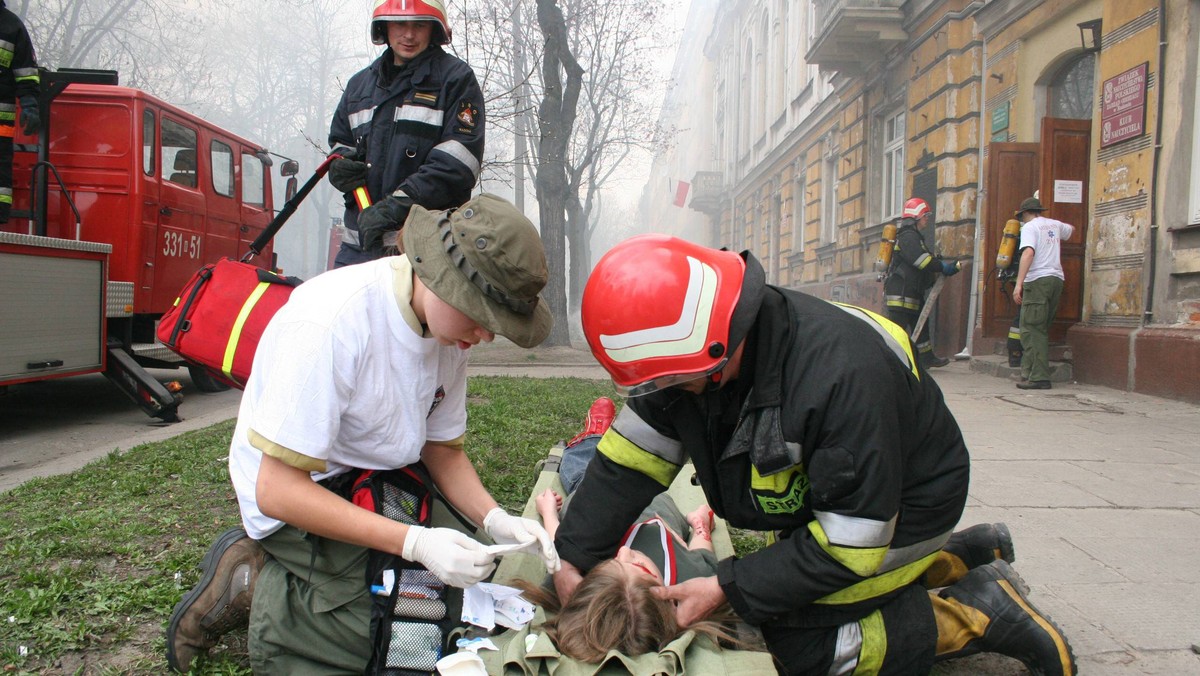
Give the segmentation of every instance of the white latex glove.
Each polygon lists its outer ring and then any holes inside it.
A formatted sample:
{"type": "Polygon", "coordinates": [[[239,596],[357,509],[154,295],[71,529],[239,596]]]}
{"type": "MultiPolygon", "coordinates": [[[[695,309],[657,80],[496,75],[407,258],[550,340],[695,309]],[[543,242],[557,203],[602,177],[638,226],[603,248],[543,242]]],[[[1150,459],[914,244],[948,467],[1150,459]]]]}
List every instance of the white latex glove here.
{"type": "Polygon", "coordinates": [[[439,579],[447,585],[463,588],[469,587],[485,579],[495,568],[494,556],[486,552],[483,545],[458,531],[446,528],[428,528],[410,525],[401,554],[406,560],[422,564],[439,579]]]}
{"type": "Polygon", "coordinates": [[[560,569],[561,564],[551,538],[542,525],[530,519],[510,515],[501,508],[496,506],[487,514],[483,523],[485,531],[497,544],[528,544],[536,542],[540,545],[540,554],[549,572],[554,573],[560,569]]]}

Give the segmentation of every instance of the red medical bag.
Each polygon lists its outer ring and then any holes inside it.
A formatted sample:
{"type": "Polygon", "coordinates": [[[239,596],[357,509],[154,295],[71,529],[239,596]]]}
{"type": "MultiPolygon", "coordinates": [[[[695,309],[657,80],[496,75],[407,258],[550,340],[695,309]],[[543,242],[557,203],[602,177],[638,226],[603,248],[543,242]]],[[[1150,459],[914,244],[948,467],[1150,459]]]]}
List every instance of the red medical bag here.
{"type": "Polygon", "coordinates": [[[161,319],[157,328],[157,339],[191,363],[203,367],[215,378],[240,389],[246,384],[260,337],[270,319],[286,301],[301,280],[281,276],[250,264],[229,259],[224,259],[200,269],[185,286],[175,304],[161,319]]]}

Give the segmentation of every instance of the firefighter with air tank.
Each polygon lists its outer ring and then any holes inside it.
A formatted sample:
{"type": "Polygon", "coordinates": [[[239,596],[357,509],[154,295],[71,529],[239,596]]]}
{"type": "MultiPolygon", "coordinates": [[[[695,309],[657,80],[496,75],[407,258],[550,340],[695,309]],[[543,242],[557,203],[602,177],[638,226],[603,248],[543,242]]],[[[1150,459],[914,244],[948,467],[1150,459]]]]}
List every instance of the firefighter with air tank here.
{"type": "MultiPolygon", "coordinates": [[[[932,213],[927,202],[914,196],[905,202],[899,227],[895,230],[894,245],[890,245],[886,225],[879,258],[876,265],[887,270],[884,286],[886,313],[889,319],[901,326],[911,335],[926,303],[926,293],[936,281],[939,274],[948,277],[958,273],[960,268],[957,262],[945,260],[929,251],[920,230],[921,226],[927,223],[932,213]]],[[[921,365],[926,369],[945,366],[950,360],[935,355],[929,333],[928,324],[924,324],[915,340],[921,365]]]]}

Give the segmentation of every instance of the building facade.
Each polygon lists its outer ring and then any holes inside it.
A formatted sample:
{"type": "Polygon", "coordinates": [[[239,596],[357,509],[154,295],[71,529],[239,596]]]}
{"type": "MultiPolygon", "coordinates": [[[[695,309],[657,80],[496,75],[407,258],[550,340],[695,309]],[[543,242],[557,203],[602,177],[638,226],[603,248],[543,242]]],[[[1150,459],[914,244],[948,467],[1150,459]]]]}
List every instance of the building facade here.
{"type": "Polygon", "coordinates": [[[693,138],[681,138],[677,147],[706,149],[705,154],[674,161],[671,172],[693,176],[687,206],[708,216],[712,226],[692,228],[702,243],[752,250],[763,262],[771,283],[881,311],[884,294],[873,265],[883,226],[897,217],[904,198],[922,196],[935,210],[927,240],[930,248],[963,263],[964,273],[948,279],[932,317],[935,349],[941,355],[1000,353],[1016,308],[997,276],[996,255],[1005,223],[1023,199],[1037,193],[1053,217],[1077,225],[1076,235],[1062,249],[1067,283],[1052,335],[1059,356],[1072,361],[1075,379],[1153,394],[1200,401],[1200,100],[1200,0],[731,0],[716,7],[701,66],[694,63],[674,99],[710,100],[711,122],[693,138]]]}

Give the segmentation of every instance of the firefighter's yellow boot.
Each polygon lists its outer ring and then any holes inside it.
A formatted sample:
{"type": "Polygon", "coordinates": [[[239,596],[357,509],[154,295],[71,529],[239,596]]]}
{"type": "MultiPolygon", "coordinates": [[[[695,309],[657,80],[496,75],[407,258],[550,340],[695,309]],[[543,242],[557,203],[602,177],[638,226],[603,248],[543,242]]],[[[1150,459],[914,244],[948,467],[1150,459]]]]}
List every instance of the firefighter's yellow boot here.
{"type": "Polygon", "coordinates": [[[233,629],[247,626],[256,578],[265,561],[265,552],[258,542],[250,538],[242,528],[234,528],[224,533],[213,543],[201,563],[203,574],[198,584],[176,605],[169,622],[166,637],[168,666],[174,671],[185,673],[191,669],[194,658],[214,646],[223,634],[233,629]]]}
{"type": "Polygon", "coordinates": [[[970,571],[957,583],[942,590],[939,595],[931,597],[938,634],[936,657],[938,661],[985,652],[994,652],[1018,659],[1036,676],[1074,676],[1076,672],[1072,650],[1065,636],[1049,618],[1037,610],[1027,599],[1028,588],[1014,569],[1001,559],[970,571]]]}
{"type": "Polygon", "coordinates": [[[1011,563],[1015,561],[1015,550],[1010,532],[1004,522],[993,524],[979,524],[966,529],[954,532],[933,563],[922,576],[921,583],[929,590],[954,584],[964,576],[968,571],[996,560],[1001,560],[1011,563]]]}

